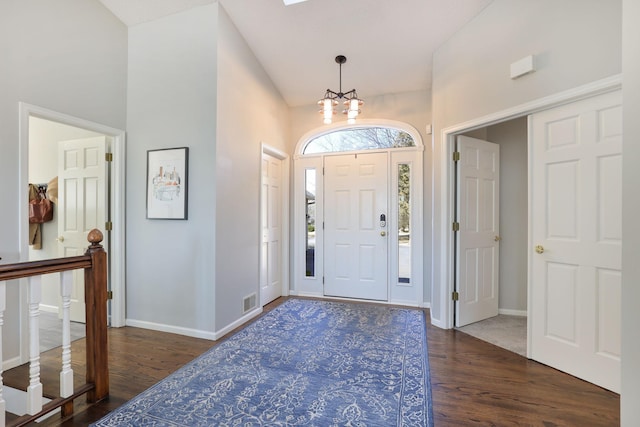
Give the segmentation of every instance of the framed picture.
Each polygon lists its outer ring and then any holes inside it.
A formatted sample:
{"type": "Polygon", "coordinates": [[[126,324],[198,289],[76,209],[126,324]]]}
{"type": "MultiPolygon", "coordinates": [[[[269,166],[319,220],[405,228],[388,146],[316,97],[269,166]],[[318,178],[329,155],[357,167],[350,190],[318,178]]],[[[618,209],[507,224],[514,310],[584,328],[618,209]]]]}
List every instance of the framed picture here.
{"type": "Polygon", "coordinates": [[[147,192],[146,215],[147,219],[172,219],[187,220],[188,168],[188,147],[166,149],[147,150],[147,192]]]}

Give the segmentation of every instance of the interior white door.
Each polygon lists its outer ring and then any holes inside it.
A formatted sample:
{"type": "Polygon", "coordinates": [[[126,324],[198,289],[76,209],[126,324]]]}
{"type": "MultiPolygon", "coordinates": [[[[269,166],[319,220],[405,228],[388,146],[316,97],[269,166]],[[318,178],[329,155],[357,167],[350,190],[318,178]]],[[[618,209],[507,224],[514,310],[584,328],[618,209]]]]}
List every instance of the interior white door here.
{"type": "MultiPolygon", "coordinates": [[[[59,185],[58,208],[58,230],[59,256],[64,257],[82,255],[88,246],[87,235],[91,229],[96,228],[104,231],[107,205],[106,200],[106,136],[97,137],[59,142],[58,149],[58,174],[59,185]]],[[[71,320],[85,323],[84,273],[82,269],[73,272],[73,289],[71,299],[71,320]]],[[[105,248],[107,242],[103,241],[105,248]]]]}
{"type": "Polygon", "coordinates": [[[457,151],[461,154],[457,164],[457,207],[459,230],[457,234],[456,257],[456,287],[458,294],[456,305],[456,326],[462,326],[498,315],[499,287],[499,145],[494,143],[464,136],[457,136],[457,151]]]}
{"type": "Polygon", "coordinates": [[[282,160],[263,152],[262,163],[262,178],[261,182],[262,190],[261,224],[262,238],[261,269],[260,273],[261,281],[261,304],[264,306],[282,295],[282,204],[283,200],[282,187],[282,160]]]}
{"type": "Polygon", "coordinates": [[[388,249],[387,204],[388,166],[387,153],[367,153],[331,156],[325,156],[325,174],[324,178],[325,190],[324,207],[325,229],[325,246],[324,295],[334,296],[378,300],[388,300],[388,249]]]}
{"type": "Polygon", "coordinates": [[[620,391],[621,309],[621,256],[622,234],[621,219],[622,117],[621,94],[615,91],[530,116],[531,193],[532,237],[530,252],[530,310],[531,358],[616,392],[620,391]]]}

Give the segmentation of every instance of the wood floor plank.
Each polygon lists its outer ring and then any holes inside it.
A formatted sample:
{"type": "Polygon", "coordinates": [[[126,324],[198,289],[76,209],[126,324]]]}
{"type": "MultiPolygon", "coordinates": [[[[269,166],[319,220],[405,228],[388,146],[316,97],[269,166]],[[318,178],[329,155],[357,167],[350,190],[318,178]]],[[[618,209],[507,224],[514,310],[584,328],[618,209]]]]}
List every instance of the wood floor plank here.
{"type": "MultiPolygon", "coordinates": [[[[433,327],[427,322],[427,331],[435,426],[442,426],[615,426],[619,425],[619,396],[613,393],[455,330],[443,330],[433,327]]],[[[136,328],[109,328],[110,397],[104,401],[88,407],[83,398],[76,399],[74,415],[65,419],[54,417],[39,425],[52,426],[85,426],[99,419],[218,343],[207,340],[136,328]]],[[[60,364],[59,348],[42,354],[42,380],[46,394],[56,394],[60,364]]],[[[80,362],[84,359],[84,339],[72,343],[73,363],[77,383],[84,382],[84,368],[80,362]]],[[[25,388],[28,381],[28,368],[23,366],[2,374],[6,385],[25,388]]],[[[287,298],[281,298],[264,308],[266,313],[281,304],[287,298]]],[[[429,320],[428,310],[424,312],[429,320]]]]}

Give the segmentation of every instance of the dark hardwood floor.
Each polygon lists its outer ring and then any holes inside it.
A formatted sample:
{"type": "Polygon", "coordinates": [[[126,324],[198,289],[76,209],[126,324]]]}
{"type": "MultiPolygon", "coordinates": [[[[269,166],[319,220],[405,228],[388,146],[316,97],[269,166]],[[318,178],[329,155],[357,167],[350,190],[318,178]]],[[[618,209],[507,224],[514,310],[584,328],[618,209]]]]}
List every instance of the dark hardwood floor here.
{"type": "MultiPolygon", "coordinates": [[[[427,329],[435,426],[590,426],[619,426],[619,396],[613,393],[455,330],[443,330],[433,327],[427,322],[427,329]]],[[[54,426],[85,426],[99,419],[221,341],[215,342],[166,333],[127,327],[109,330],[110,397],[102,402],[88,407],[83,398],[76,399],[74,416],[62,419],[57,415],[37,425],[54,426]]],[[[42,354],[42,380],[46,395],[57,395],[60,349],[55,349],[42,354]]],[[[3,373],[4,384],[23,389],[28,384],[28,366],[23,366],[3,373]]],[[[84,367],[78,362],[84,359],[84,339],[72,343],[73,367],[78,383],[84,382],[84,367]]],[[[281,304],[286,299],[282,298],[265,307],[265,313],[281,304]]]]}

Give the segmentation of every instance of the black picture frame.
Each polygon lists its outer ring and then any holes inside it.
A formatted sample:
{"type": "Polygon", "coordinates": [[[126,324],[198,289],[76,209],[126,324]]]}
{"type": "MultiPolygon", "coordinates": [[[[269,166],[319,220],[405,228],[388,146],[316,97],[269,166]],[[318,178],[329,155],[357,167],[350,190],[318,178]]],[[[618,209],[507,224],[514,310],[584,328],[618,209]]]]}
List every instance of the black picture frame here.
{"type": "Polygon", "coordinates": [[[188,169],[189,147],[184,147],[174,148],[147,150],[146,215],[147,219],[188,220],[188,169]]]}

